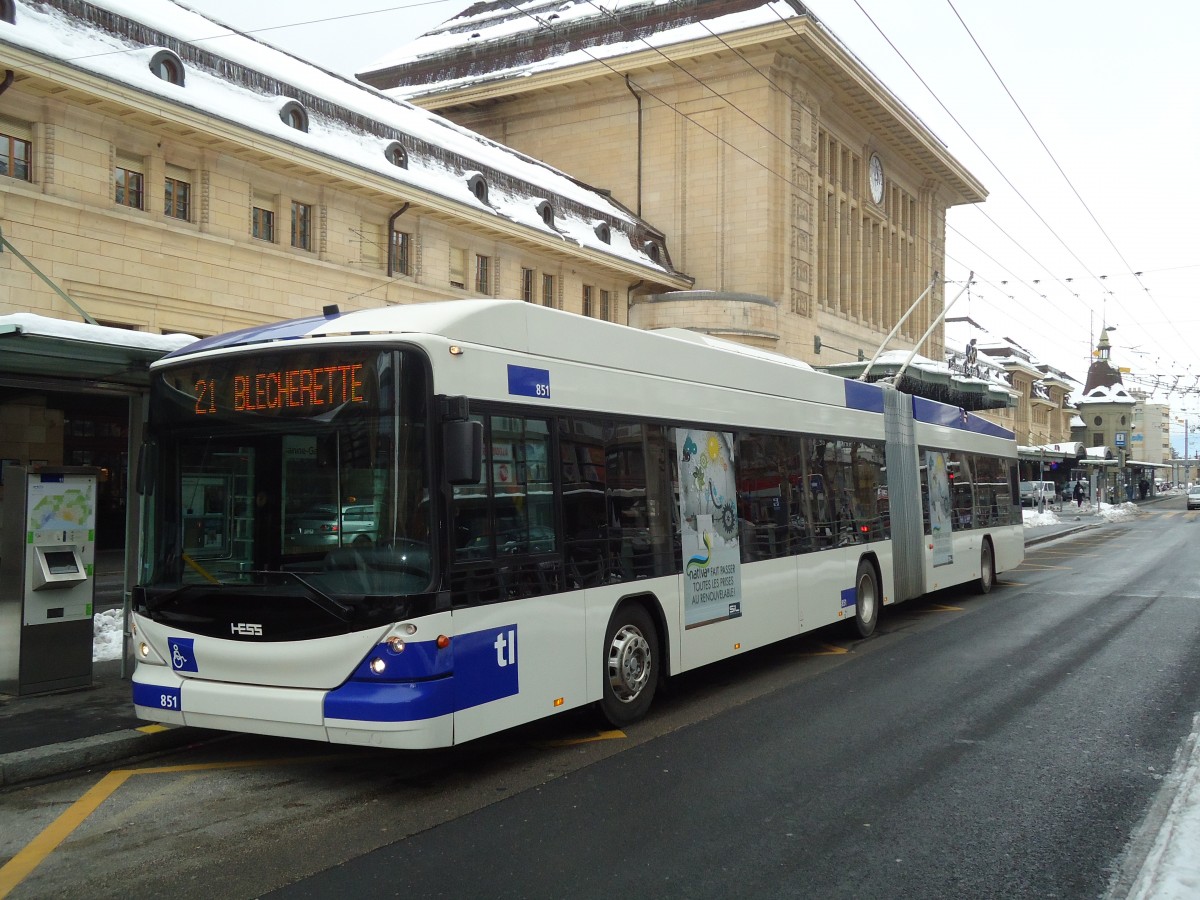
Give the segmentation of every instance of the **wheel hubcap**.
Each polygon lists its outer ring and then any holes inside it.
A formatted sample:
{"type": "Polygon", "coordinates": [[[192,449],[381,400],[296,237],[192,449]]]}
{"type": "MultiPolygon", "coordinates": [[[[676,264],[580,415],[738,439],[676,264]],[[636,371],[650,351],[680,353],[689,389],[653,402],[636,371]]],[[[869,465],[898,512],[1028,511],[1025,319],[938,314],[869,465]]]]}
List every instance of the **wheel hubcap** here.
{"type": "Polygon", "coordinates": [[[875,612],[875,604],[876,600],[873,581],[868,575],[864,574],[859,579],[857,590],[857,600],[859,615],[862,621],[869,622],[873,619],[875,612]]]}
{"type": "Polygon", "coordinates": [[[615,697],[623,703],[629,703],[637,698],[649,681],[652,664],[652,650],[644,636],[636,627],[625,625],[619,629],[613,637],[608,654],[608,681],[615,697]]]}

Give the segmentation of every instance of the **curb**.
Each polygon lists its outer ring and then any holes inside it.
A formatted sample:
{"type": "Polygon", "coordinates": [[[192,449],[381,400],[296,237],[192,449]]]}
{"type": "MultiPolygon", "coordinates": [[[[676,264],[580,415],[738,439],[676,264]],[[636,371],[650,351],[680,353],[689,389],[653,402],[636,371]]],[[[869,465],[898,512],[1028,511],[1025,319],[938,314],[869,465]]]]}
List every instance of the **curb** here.
{"type": "Polygon", "coordinates": [[[18,784],[63,775],[96,766],[128,761],[202,742],[211,733],[206,730],[180,726],[149,732],[127,729],[102,735],[87,737],[42,747],[0,754],[0,787],[9,787],[18,784]]]}
{"type": "Polygon", "coordinates": [[[1101,523],[1086,523],[1077,526],[1047,534],[1036,536],[1028,536],[1025,541],[1026,547],[1055,540],[1064,537],[1076,534],[1083,531],[1094,528],[1099,527],[1101,523]]]}

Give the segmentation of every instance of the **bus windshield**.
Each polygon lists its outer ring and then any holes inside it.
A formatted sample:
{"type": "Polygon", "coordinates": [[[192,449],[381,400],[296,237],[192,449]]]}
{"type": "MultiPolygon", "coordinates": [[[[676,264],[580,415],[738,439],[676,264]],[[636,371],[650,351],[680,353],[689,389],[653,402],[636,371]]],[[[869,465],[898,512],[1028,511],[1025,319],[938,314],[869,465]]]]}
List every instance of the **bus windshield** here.
{"type": "Polygon", "coordinates": [[[147,504],[141,585],[151,606],[177,593],[214,595],[213,587],[256,587],[255,596],[298,592],[340,613],[377,598],[427,593],[432,579],[429,514],[426,375],[423,358],[411,352],[357,346],[206,358],[158,371],[152,381],[149,432],[157,448],[156,482],[147,504]]]}

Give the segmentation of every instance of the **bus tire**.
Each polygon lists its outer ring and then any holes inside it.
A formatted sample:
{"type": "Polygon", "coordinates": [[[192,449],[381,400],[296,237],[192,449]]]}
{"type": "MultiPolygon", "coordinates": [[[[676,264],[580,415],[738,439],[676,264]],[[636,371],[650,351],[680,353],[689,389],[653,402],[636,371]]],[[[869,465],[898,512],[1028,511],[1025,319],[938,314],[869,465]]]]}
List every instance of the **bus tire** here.
{"type": "Polygon", "coordinates": [[[980,576],[977,585],[977,591],[981,594],[988,594],[996,583],[995,554],[990,538],[984,538],[981,548],[980,576]]]}
{"type": "Polygon", "coordinates": [[[598,705],[600,713],[607,722],[616,727],[622,727],[643,718],[651,705],[659,679],[659,649],[657,633],[653,620],[644,607],[636,603],[626,603],[615,612],[606,631],[604,645],[602,697],[598,705]]]}
{"type": "Polygon", "coordinates": [[[855,582],[855,614],[852,626],[860,638],[867,638],[874,632],[878,619],[880,602],[879,581],[874,565],[867,559],[862,559],[859,564],[855,582]]]}

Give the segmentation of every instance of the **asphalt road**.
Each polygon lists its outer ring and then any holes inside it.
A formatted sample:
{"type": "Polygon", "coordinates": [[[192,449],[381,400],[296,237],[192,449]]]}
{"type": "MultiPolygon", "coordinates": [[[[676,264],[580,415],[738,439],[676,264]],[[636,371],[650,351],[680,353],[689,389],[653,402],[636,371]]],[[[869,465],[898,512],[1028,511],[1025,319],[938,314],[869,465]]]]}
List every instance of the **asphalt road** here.
{"type": "MultiPolygon", "coordinates": [[[[677,679],[646,720],[621,735],[600,735],[575,713],[446,752],[394,754],[240,737],[147,765],[123,779],[13,891],[12,898],[66,895],[127,896],[130,889],[173,897],[245,896],[602,897],[631,893],[652,897],[1118,897],[1140,861],[1137,834],[1200,704],[1200,514],[1184,512],[1180,499],[1152,507],[1142,518],[1030,549],[1026,564],[986,598],[955,590],[885,612],[876,637],[859,642],[831,629],[677,679]]],[[[103,773],[0,795],[0,858],[11,855],[66,813],[103,773]]]]}

